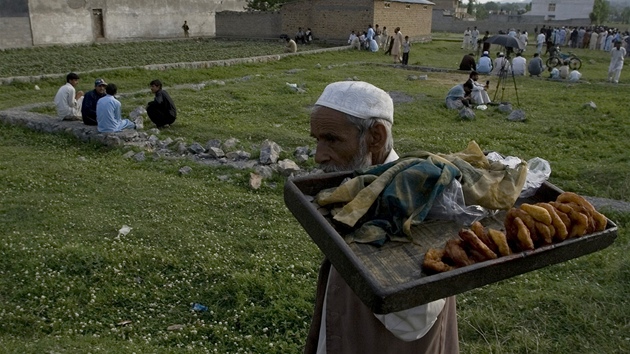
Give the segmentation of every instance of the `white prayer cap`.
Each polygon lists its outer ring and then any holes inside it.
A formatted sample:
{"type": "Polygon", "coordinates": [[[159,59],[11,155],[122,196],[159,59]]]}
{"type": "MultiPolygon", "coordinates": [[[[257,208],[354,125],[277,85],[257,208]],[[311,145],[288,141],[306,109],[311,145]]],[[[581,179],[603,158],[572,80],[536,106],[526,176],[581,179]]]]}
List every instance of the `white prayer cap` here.
{"type": "Polygon", "coordinates": [[[488,51],[483,51],[483,55],[489,55],[488,51]]]}
{"type": "Polygon", "coordinates": [[[362,119],[379,118],[387,120],[393,124],[393,101],[387,92],[373,85],[366,82],[356,81],[343,81],[330,84],[326,87],[316,103],[316,105],[327,107],[362,119]]]}

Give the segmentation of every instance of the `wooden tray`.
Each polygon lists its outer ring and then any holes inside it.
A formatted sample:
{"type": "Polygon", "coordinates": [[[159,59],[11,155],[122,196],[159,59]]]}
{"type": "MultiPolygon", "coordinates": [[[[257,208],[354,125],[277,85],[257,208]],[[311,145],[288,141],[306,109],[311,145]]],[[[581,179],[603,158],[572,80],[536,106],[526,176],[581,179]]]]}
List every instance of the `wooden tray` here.
{"type": "MultiPolygon", "coordinates": [[[[605,230],[562,242],[476,264],[451,271],[432,275],[423,272],[421,265],[426,251],[431,247],[442,248],[448,239],[455,237],[462,226],[449,221],[428,221],[413,228],[413,243],[387,242],[381,247],[355,243],[348,245],[336,230],[319,212],[311,200],[320,190],[338,186],[350,173],[344,172],[302,177],[287,181],[284,190],[284,200],[288,208],[355,293],[375,313],[389,313],[406,309],[463,292],[547,266],[555,264],[603,249],[611,245],[617,236],[617,226],[609,219],[605,230]]],[[[544,202],[554,200],[563,191],[546,182],[532,198],[517,201],[517,206],[524,202],[544,202]]],[[[504,211],[481,221],[484,226],[503,230],[504,211]]]]}

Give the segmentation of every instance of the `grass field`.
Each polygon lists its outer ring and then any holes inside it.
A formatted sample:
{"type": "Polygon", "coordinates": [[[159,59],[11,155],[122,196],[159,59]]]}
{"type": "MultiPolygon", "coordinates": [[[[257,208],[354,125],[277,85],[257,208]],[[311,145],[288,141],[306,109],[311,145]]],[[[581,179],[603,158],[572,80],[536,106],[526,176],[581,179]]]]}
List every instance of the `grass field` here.
{"type": "MultiPolygon", "coordinates": [[[[191,161],[150,160],[140,163],[121,158],[124,151],[83,143],[64,135],[48,135],[5,125],[0,128],[0,220],[3,227],[0,245],[0,346],[6,352],[35,353],[47,352],[138,353],[207,352],[298,353],[304,342],[312,313],[316,276],[322,254],[284,206],[281,179],[256,191],[248,188],[249,171],[193,165],[193,173],[180,177],[177,170],[191,161]],[[116,238],[122,224],[134,228],[127,236],[116,238]],[[191,310],[194,302],[209,307],[204,313],[191,310]],[[182,330],[167,330],[171,325],[184,325],[182,330]]],[[[389,66],[390,58],[380,53],[340,52],[286,58],[278,62],[197,70],[175,69],[157,72],[134,68],[83,74],[79,88],[87,91],[97,76],[119,85],[124,113],[151,100],[146,84],[160,77],[179,108],[177,123],[159,135],[184,138],[187,142],[236,137],[244,149],[255,151],[264,138],[278,142],[289,154],[296,146],[315,145],[309,136],[308,111],[327,83],[352,78],[368,81],[405,99],[395,106],[394,143],[399,154],[413,151],[450,152],[462,150],[470,140],[476,140],[482,148],[524,158],[541,157],[549,160],[553,171],[550,180],[559,187],[587,195],[630,201],[629,116],[622,100],[630,94],[630,73],[625,68],[619,86],[605,82],[609,58],[606,53],[574,50],[583,59],[583,83],[573,84],[523,76],[500,84],[491,76],[491,99],[496,90],[516,106],[516,94],[528,120],[523,123],[510,122],[497,110],[478,111],[474,121],[461,121],[455,112],[444,109],[443,98],[450,87],[467,79],[464,73],[421,73],[389,66]],[[181,85],[201,83],[223,79],[225,86],[207,85],[198,91],[181,85]],[[298,95],[287,88],[286,83],[301,84],[308,92],[298,95]],[[408,80],[409,75],[428,74],[428,80],[408,80]],[[582,106],[592,100],[597,106],[596,111],[582,106]]],[[[602,210],[619,225],[618,240],[603,251],[457,295],[461,353],[630,353],[630,273],[628,213],[602,210]]],[[[68,54],[77,48],[51,47],[0,52],[0,62],[38,56],[55,58],[52,68],[86,70],[123,63],[127,66],[143,65],[147,59],[137,55],[147,43],[103,46],[105,59],[93,67],[75,65],[68,54]]],[[[50,101],[63,80],[49,80],[0,86],[0,109],[50,101]]],[[[437,42],[413,45],[410,64],[456,69],[463,54],[457,42],[437,42]]],[[[182,55],[148,60],[186,61],[200,44],[193,40],[172,43],[182,55]]],[[[40,74],[39,60],[30,66],[27,58],[1,76],[40,74]]],[[[251,42],[228,42],[232,52],[254,54],[251,42]]],[[[50,107],[38,111],[54,113],[50,107]]]]}

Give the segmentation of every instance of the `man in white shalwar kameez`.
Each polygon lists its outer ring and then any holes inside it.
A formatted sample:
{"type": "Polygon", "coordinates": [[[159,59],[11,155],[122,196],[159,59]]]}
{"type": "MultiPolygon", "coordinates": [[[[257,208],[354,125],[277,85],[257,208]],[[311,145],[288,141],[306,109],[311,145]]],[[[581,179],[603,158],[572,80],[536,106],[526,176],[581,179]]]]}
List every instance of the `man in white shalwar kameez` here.
{"type": "Polygon", "coordinates": [[[624,58],[626,54],[625,48],[621,47],[621,42],[615,42],[615,47],[611,51],[611,60],[608,72],[608,81],[612,82],[617,83],[619,82],[620,74],[624,64],[624,58]]]}
{"type": "Polygon", "coordinates": [[[485,105],[491,102],[487,90],[489,88],[489,84],[484,85],[484,84],[478,82],[479,77],[478,72],[474,71],[470,73],[469,77],[472,81],[473,87],[471,94],[471,98],[474,104],[479,105],[485,105]]]}

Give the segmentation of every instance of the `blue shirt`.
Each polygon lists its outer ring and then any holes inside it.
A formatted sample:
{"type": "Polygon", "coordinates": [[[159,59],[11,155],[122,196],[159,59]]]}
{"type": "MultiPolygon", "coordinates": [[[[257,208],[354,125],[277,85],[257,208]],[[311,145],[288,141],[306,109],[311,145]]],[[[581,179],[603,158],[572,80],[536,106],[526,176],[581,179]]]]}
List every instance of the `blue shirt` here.
{"type": "Polygon", "coordinates": [[[492,62],[491,58],[485,55],[480,58],[476,68],[477,72],[485,74],[489,74],[492,70],[492,62]]]}
{"type": "Polygon", "coordinates": [[[465,97],[465,93],[464,88],[462,84],[459,84],[451,88],[447,94],[446,101],[450,100],[454,100],[459,98],[463,98],[465,97]]]}
{"type": "Polygon", "coordinates": [[[121,103],[114,97],[109,94],[97,101],[96,115],[97,113],[97,128],[99,132],[116,132],[126,128],[127,123],[123,121],[121,113],[121,103]]]}

